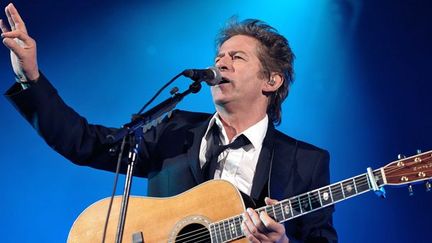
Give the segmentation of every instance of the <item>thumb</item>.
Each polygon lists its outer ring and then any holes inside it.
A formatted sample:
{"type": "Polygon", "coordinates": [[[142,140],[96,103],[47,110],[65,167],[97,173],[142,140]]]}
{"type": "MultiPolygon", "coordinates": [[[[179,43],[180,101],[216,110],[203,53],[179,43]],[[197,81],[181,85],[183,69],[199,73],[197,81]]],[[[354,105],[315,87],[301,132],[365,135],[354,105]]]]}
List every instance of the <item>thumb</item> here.
{"type": "Polygon", "coordinates": [[[272,199],[268,197],[264,197],[266,198],[264,200],[266,205],[273,205],[279,202],[277,201],[279,200],[272,199]]]}

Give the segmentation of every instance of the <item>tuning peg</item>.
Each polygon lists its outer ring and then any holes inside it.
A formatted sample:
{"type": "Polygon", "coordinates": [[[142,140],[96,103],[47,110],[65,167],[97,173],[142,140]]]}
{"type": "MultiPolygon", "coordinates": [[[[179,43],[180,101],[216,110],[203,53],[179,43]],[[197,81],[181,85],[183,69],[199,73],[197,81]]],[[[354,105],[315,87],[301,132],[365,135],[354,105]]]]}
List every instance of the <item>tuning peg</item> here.
{"type": "Polygon", "coordinates": [[[397,157],[399,160],[402,159],[406,158],[406,156],[402,154],[398,154],[397,157]]]}
{"type": "Polygon", "coordinates": [[[416,152],[417,154],[421,154],[423,152],[419,149],[417,149],[416,152]]]}
{"type": "Polygon", "coordinates": [[[425,185],[426,187],[426,191],[429,192],[432,190],[432,186],[430,182],[428,180],[425,185]]]}
{"type": "Polygon", "coordinates": [[[408,186],[409,196],[413,196],[414,194],[413,190],[413,186],[411,184],[408,186]]]}

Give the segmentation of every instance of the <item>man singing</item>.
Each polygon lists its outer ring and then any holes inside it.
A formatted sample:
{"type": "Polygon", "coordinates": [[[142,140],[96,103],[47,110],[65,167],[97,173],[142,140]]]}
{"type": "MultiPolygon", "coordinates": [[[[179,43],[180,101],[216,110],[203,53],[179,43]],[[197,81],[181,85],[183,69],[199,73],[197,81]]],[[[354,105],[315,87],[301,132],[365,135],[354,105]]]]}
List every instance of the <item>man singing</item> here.
{"type": "MultiPolygon", "coordinates": [[[[256,207],[273,204],[280,200],[294,196],[329,184],[329,152],[290,137],[274,129],[281,121],[281,105],[287,96],[293,79],[293,54],[287,40],[273,28],[262,21],[249,19],[241,22],[234,21],[221,30],[217,38],[217,53],[214,64],[222,76],[222,82],[210,87],[216,112],[209,114],[176,110],[170,118],[166,118],[161,124],[144,134],[139,160],[135,175],[148,178],[148,195],[155,197],[174,196],[213,178],[227,180],[236,186],[238,190],[247,195],[256,203],[256,207]],[[226,145],[224,150],[214,153],[222,145],[226,145]]],[[[112,171],[116,169],[116,157],[109,153],[111,145],[106,137],[116,129],[91,124],[64,103],[53,86],[39,70],[36,55],[36,42],[28,34],[24,23],[14,6],[10,3],[5,9],[10,28],[2,20],[1,25],[3,44],[11,50],[11,59],[17,82],[6,92],[6,96],[52,148],[76,164],[112,171]]],[[[284,224],[278,223],[265,213],[258,214],[249,207],[243,215],[242,231],[249,242],[337,242],[337,235],[332,223],[333,206],[320,210],[291,220],[284,224]]],[[[127,165],[125,161],[122,167],[123,173],[127,165]]]]}

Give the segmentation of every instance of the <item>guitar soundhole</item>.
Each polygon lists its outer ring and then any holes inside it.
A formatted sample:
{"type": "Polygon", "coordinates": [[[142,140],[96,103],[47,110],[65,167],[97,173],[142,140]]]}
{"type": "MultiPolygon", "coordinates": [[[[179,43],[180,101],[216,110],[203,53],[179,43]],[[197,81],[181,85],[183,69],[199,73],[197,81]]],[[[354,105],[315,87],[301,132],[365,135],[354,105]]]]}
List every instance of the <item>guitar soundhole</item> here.
{"type": "Polygon", "coordinates": [[[176,243],[197,242],[211,242],[210,234],[209,231],[204,225],[196,223],[192,223],[192,224],[187,225],[179,231],[179,232],[175,240],[176,243]]]}

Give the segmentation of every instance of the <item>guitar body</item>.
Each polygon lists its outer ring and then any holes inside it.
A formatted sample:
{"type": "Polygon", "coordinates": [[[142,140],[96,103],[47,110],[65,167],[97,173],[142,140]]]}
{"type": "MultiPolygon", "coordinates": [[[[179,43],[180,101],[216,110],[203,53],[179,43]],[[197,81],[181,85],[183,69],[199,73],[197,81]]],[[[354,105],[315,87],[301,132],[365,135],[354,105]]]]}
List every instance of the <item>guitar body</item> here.
{"type": "MultiPolygon", "coordinates": [[[[180,239],[185,238],[185,234],[195,230],[199,230],[205,234],[209,235],[208,226],[210,223],[222,220],[232,216],[241,214],[245,208],[240,192],[229,182],[222,180],[211,180],[185,192],[176,196],[167,198],[151,198],[131,196],[129,202],[123,238],[123,242],[131,242],[133,233],[142,232],[145,243],[160,242],[185,242],[180,239]]],[[[81,214],[75,221],[69,234],[68,241],[70,243],[102,242],[102,238],[105,221],[109,203],[109,198],[105,198],[93,204],[84,211],[81,214]]],[[[106,238],[106,242],[115,242],[118,221],[121,202],[121,196],[115,196],[108,226],[106,238]]],[[[204,240],[200,242],[211,242],[209,237],[207,241],[205,238],[192,238],[195,237],[201,237],[204,235],[190,236],[194,233],[190,233],[187,239],[191,242],[196,242],[204,240]]],[[[234,241],[236,242],[244,242],[245,238],[234,241]]]]}

